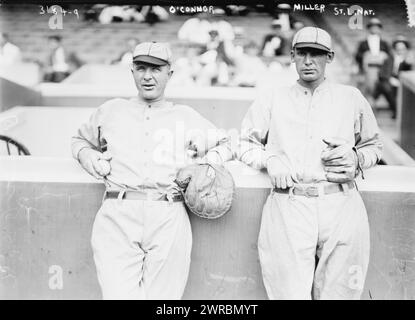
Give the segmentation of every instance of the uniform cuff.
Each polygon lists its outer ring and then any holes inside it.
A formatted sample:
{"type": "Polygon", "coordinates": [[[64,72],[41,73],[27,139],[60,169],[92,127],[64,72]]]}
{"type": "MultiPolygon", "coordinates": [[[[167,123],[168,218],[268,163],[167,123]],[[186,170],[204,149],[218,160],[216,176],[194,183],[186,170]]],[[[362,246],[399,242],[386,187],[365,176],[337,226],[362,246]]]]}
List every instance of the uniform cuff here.
{"type": "Polygon", "coordinates": [[[74,158],[78,161],[79,161],[79,154],[82,149],[88,148],[92,149],[92,146],[90,144],[83,142],[78,142],[74,144],[73,143],[72,150],[72,154],[74,158]]]}
{"type": "Polygon", "coordinates": [[[366,179],[364,177],[363,167],[364,163],[364,157],[362,153],[358,151],[356,147],[354,147],[352,148],[355,153],[357,157],[357,159],[356,178],[360,173],[362,177],[362,179],[366,179]]]}
{"type": "Polygon", "coordinates": [[[222,163],[233,159],[233,154],[232,150],[228,147],[223,145],[219,145],[219,146],[213,148],[208,151],[208,153],[211,152],[215,152],[218,154],[222,161],[222,163]]]}
{"type": "Polygon", "coordinates": [[[263,159],[263,168],[267,169],[267,165],[269,160],[274,157],[278,157],[277,154],[267,151],[265,151],[263,157],[264,161],[263,159]]]}

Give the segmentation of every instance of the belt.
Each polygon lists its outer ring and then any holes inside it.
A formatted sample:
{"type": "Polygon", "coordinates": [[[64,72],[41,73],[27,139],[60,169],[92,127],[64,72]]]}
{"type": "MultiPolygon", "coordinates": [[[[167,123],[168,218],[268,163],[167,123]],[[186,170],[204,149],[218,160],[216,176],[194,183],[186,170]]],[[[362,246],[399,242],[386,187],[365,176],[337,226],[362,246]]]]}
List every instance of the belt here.
{"type": "MultiPolygon", "coordinates": [[[[296,195],[310,197],[316,197],[321,196],[318,186],[312,185],[314,186],[295,186],[291,188],[282,189],[278,188],[274,188],[273,191],[277,193],[288,194],[293,193],[291,194],[296,195]]],[[[331,184],[322,186],[321,190],[324,195],[331,194],[339,192],[348,191],[346,190],[355,188],[355,183],[352,181],[344,184],[331,184]]]]}
{"type": "Polygon", "coordinates": [[[161,201],[167,201],[178,202],[183,201],[183,198],[181,194],[172,194],[171,199],[165,194],[157,197],[153,196],[153,197],[149,196],[149,194],[140,192],[130,191],[106,191],[104,195],[104,200],[107,199],[111,199],[134,200],[138,200],[161,201]]]}

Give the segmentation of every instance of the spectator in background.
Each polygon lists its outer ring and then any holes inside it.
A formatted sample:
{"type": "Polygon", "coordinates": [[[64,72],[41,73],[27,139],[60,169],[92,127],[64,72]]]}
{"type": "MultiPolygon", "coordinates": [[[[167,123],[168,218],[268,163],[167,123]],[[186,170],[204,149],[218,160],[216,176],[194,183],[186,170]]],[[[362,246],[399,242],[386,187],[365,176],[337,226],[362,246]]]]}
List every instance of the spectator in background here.
{"type": "Polygon", "coordinates": [[[303,22],[301,21],[297,21],[299,20],[293,22],[293,35],[298,31],[304,27],[305,26],[303,22]]]}
{"type": "Polygon", "coordinates": [[[219,34],[219,36],[222,40],[227,42],[232,41],[235,39],[235,34],[233,26],[221,16],[212,15],[208,15],[208,21],[210,22],[211,28],[212,29],[217,30],[219,34]]]}
{"type": "Polygon", "coordinates": [[[235,56],[235,74],[232,83],[233,85],[245,87],[255,87],[259,78],[264,75],[267,70],[267,68],[263,61],[258,57],[259,53],[259,46],[253,41],[249,41],[244,47],[244,51],[242,54],[235,56]]]}
{"type": "Polygon", "coordinates": [[[199,60],[202,66],[201,71],[196,80],[197,84],[202,86],[219,85],[227,85],[230,80],[230,68],[233,64],[231,56],[233,56],[235,49],[233,42],[235,38],[235,33],[231,24],[219,16],[209,15],[206,13],[200,13],[196,17],[187,20],[178,31],[178,39],[203,46],[204,48],[199,60]]]}
{"type": "Polygon", "coordinates": [[[393,48],[392,53],[382,66],[379,73],[379,79],[375,88],[374,97],[376,100],[379,95],[383,94],[387,100],[392,113],[392,118],[395,119],[396,117],[397,91],[400,84],[399,77],[399,73],[402,71],[412,70],[414,66],[414,56],[410,50],[410,42],[403,36],[399,36],[393,41],[392,48],[393,48]]]}
{"type": "Polygon", "coordinates": [[[290,13],[292,9],[290,4],[282,3],[277,5],[276,12],[276,18],[279,20],[281,27],[282,32],[287,33],[291,31],[292,18],[290,17],[290,13]]]}
{"type": "MultiPolygon", "coordinates": [[[[295,33],[296,33],[301,29],[305,27],[304,23],[302,21],[296,20],[291,19],[292,23],[292,29],[289,33],[289,36],[287,37],[288,41],[286,41],[286,43],[289,51],[290,49],[291,51],[290,46],[293,40],[295,33]]],[[[286,51],[286,50],[287,49],[283,50],[286,51]]]]}
{"type": "Polygon", "coordinates": [[[234,49],[234,55],[238,54],[242,54],[244,50],[244,46],[246,45],[247,41],[247,36],[244,28],[240,26],[236,26],[232,29],[234,29],[235,39],[232,41],[234,49]]]}
{"type": "Polygon", "coordinates": [[[286,53],[284,49],[285,49],[286,45],[286,40],[282,33],[281,24],[278,20],[274,19],[271,24],[272,32],[268,34],[264,37],[263,42],[261,49],[262,55],[265,57],[271,57],[280,56],[286,53]]]}
{"type": "Polygon", "coordinates": [[[224,10],[226,15],[229,16],[236,16],[234,15],[243,16],[247,16],[251,10],[248,6],[238,5],[228,5],[222,8],[224,10]]]}
{"type": "Polygon", "coordinates": [[[400,71],[408,71],[413,69],[415,63],[415,59],[414,54],[411,50],[411,46],[407,38],[403,36],[398,36],[393,42],[393,54],[391,58],[392,70],[392,74],[396,79],[400,71]]]}
{"type": "Polygon", "coordinates": [[[202,71],[199,84],[208,85],[219,85],[224,86],[229,84],[230,78],[230,68],[234,63],[232,59],[234,48],[231,40],[222,38],[222,37],[218,29],[213,29],[209,31],[210,39],[206,46],[207,51],[201,55],[202,71]]]}
{"type": "Polygon", "coordinates": [[[136,38],[129,38],[126,43],[126,47],[125,51],[122,52],[118,58],[113,61],[112,60],[112,64],[120,64],[130,66],[132,66],[133,51],[139,42],[140,41],[136,38]]]}
{"type": "Polygon", "coordinates": [[[193,18],[188,19],[184,23],[180,28],[178,32],[178,39],[183,41],[205,45],[210,41],[209,31],[211,30],[211,25],[207,18],[207,13],[200,13],[193,18]]]}
{"type": "Polygon", "coordinates": [[[0,35],[0,66],[12,65],[13,64],[21,62],[22,59],[21,54],[21,50],[15,45],[10,42],[9,39],[8,35],[5,33],[1,32],[0,35]]]}
{"type": "Polygon", "coordinates": [[[96,4],[92,5],[86,5],[85,7],[84,16],[84,20],[88,22],[99,22],[99,17],[101,13],[107,6],[108,5],[102,4],[96,4]]]}
{"type": "Polygon", "coordinates": [[[202,75],[202,65],[200,59],[201,47],[202,46],[194,43],[191,43],[186,46],[186,51],[185,56],[180,58],[176,60],[172,68],[174,72],[170,81],[170,85],[185,86],[191,86],[195,85],[200,82],[207,82],[211,80],[210,79],[203,81],[199,80],[202,75]]]}
{"type": "Polygon", "coordinates": [[[169,14],[163,7],[159,6],[143,6],[141,10],[141,13],[144,17],[144,21],[150,25],[152,25],[158,22],[164,21],[168,20],[169,16],[169,14]]]}
{"type": "Polygon", "coordinates": [[[211,30],[217,30],[220,38],[225,41],[233,41],[235,38],[235,34],[234,29],[231,24],[219,16],[210,15],[206,13],[199,13],[193,18],[188,19],[181,27],[178,32],[178,39],[183,41],[205,45],[206,45],[212,41],[211,35],[210,34],[211,30]]]}
{"type": "Polygon", "coordinates": [[[101,24],[109,24],[114,22],[118,22],[125,21],[126,17],[126,15],[123,7],[121,6],[106,6],[101,12],[98,19],[101,24]]]}
{"type": "Polygon", "coordinates": [[[109,24],[115,22],[130,22],[134,21],[139,22],[143,22],[145,19],[144,15],[140,12],[139,12],[135,6],[106,6],[101,12],[98,19],[101,24],[109,24]]]}
{"type": "Polygon", "coordinates": [[[371,103],[372,105],[374,102],[375,86],[379,77],[379,71],[390,55],[390,47],[388,43],[382,39],[381,34],[383,26],[380,20],[376,18],[372,18],[369,22],[367,26],[368,31],[367,38],[359,43],[355,58],[359,68],[359,72],[361,76],[360,83],[362,90],[371,103]]]}
{"type": "Polygon", "coordinates": [[[44,81],[49,82],[60,82],[66,78],[71,73],[82,65],[82,63],[75,53],[69,53],[65,50],[63,46],[61,37],[57,35],[53,35],[48,37],[48,43],[49,51],[45,65],[44,76],[44,81]]]}

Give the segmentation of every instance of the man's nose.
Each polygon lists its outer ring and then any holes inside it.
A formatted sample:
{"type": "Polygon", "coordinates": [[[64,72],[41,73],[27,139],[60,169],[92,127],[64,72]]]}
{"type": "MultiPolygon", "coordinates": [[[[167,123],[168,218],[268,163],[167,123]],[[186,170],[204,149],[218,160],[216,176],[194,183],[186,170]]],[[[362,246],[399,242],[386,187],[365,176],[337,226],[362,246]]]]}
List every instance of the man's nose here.
{"type": "Polygon", "coordinates": [[[151,79],[152,75],[152,73],[150,69],[151,68],[147,68],[146,70],[145,68],[144,79],[151,79]]]}
{"type": "Polygon", "coordinates": [[[308,65],[312,63],[311,59],[311,55],[308,53],[305,55],[304,62],[307,66],[308,65]]]}

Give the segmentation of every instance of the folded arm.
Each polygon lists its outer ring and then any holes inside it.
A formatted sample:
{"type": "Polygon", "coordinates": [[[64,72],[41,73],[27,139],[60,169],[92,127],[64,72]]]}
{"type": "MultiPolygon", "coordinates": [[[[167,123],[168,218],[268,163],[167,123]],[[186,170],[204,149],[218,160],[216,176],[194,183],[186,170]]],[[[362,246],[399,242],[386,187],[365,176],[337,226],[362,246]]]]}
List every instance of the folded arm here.
{"type": "Polygon", "coordinates": [[[266,150],[265,144],[266,146],[269,129],[271,117],[271,113],[272,97],[271,93],[269,93],[256,99],[250,107],[242,122],[241,131],[237,147],[235,152],[238,159],[253,168],[260,169],[266,168],[268,159],[275,155],[266,150]]]}
{"type": "Polygon", "coordinates": [[[367,169],[374,166],[380,161],[382,156],[383,144],[379,136],[380,132],[374,115],[370,105],[360,92],[359,93],[357,99],[359,110],[357,117],[355,120],[355,149],[358,156],[360,170],[367,169]]]}

